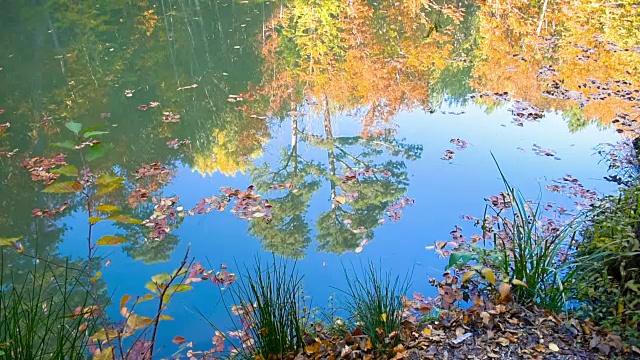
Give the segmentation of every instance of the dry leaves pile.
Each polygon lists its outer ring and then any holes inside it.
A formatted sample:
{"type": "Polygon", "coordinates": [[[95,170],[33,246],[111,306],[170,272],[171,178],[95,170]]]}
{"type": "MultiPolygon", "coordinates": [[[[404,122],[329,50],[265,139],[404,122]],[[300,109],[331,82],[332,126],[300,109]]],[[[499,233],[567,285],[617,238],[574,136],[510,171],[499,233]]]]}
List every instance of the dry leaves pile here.
{"type": "Polygon", "coordinates": [[[371,342],[358,328],[353,332],[340,337],[319,331],[315,338],[307,337],[305,351],[290,357],[296,360],[317,359],[408,359],[412,360],[429,359],[610,359],[615,355],[630,359],[640,359],[640,349],[624,348],[620,336],[603,333],[591,323],[570,319],[541,309],[511,304],[507,306],[497,306],[492,310],[483,311],[461,310],[441,312],[438,320],[427,324],[405,321],[401,330],[389,336],[400,338],[400,344],[387,353],[375,352],[371,346],[371,342]]]}

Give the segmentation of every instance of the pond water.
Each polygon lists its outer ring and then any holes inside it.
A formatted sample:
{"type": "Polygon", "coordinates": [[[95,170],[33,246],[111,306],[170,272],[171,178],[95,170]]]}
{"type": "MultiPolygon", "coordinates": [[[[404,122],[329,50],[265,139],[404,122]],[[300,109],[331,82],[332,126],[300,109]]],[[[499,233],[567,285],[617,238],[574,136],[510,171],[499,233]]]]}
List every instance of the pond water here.
{"type": "MultiPolygon", "coordinates": [[[[413,271],[412,290],[435,296],[426,278],[440,276],[447,262],[427,247],[450,238],[457,224],[468,237],[479,231],[463,215],[483,216],[486,199],[504,189],[493,155],[511,183],[529,197],[575,212],[577,199],[546,190],[569,173],[587,188],[606,194],[616,187],[603,179],[608,169],[596,151],[598,144],[618,142],[632,128],[640,110],[638,7],[624,2],[612,7],[539,2],[437,2],[285,1],[134,0],[88,1],[51,0],[30,3],[0,0],[0,237],[20,237],[24,255],[5,247],[2,270],[22,271],[33,263],[33,255],[41,261],[62,263],[67,257],[101,277],[95,283],[117,303],[124,294],[143,295],[151,275],[174,270],[187,253],[211,269],[225,264],[235,273],[258,258],[268,259],[271,253],[298,260],[307,293],[320,308],[344,285],[343,264],[373,261],[397,275],[413,271]],[[122,177],[102,195],[94,193],[88,209],[86,197],[73,189],[43,192],[49,183],[75,182],[75,170],[85,167],[99,180],[101,173],[122,177]],[[122,221],[101,221],[89,227],[89,216],[107,217],[94,208],[99,205],[119,206],[122,221]],[[251,184],[259,198],[234,199],[220,212],[214,203],[235,190],[246,191],[251,184]],[[88,246],[106,235],[122,236],[119,246],[88,246]],[[67,157],[53,168],[33,157],[52,158],[59,153],[67,157]],[[158,210],[159,198],[173,198],[168,208],[158,210]],[[150,220],[149,226],[130,224],[130,219],[150,220]]],[[[167,354],[175,350],[171,338],[179,333],[197,346],[210,344],[213,331],[197,313],[198,309],[223,328],[229,324],[218,286],[205,281],[174,300],[166,313],[176,319],[162,326],[159,337],[167,354]]],[[[153,313],[151,305],[138,310],[153,313]]],[[[118,318],[117,306],[108,312],[118,318]]]]}

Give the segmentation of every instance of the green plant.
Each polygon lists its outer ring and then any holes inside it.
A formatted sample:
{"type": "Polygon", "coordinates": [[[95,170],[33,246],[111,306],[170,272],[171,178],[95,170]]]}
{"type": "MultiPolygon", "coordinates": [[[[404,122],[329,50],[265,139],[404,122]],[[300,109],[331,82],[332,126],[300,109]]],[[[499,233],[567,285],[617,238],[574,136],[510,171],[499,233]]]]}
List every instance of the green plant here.
{"type": "Polygon", "coordinates": [[[347,295],[346,308],[354,318],[356,323],[367,336],[371,339],[373,348],[377,350],[395,346],[399,339],[392,334],[400,329],[404,307],[402,297],[407,293],[410,283],[411,273],[402,279],[398,276],[392,277],[391,272],[383,273],[381,269],[377,269],[373,263],[369,263],[368,268],[361,264],[361,273],[357,275],[354,267],[352,265],[353,275],[349,275],[347,269],[343,267],[345,277],[348,285],[346,290],[340,290],[347,295]]]}
{"type": "Polygon", "coordinates": [[[564,310],[575,282],[577,266],[566,257],[575,242],[576,219],[564,224],[544,216],[539,198],[536,202],[527,201],[520,191],[513,187],[508,181],[496,162],[506,190],[499,195],[490,198],[491,205],[487,205],[481,225],[484,237],[470,244],[461,243],[451,255],[448,268],[455,268],[463,272],[462,283],[467,283],[462,289],[479,292],[490,287],[504,301],[513,297],[520,303],[533,303],[555,311],[564,310]],[[478,272],[481,276],[481,281],[474,280],[478,272]],[[468,263],[477,263],[473,267],[468,263]],[[511,285],[516,285],[512,290],[511,285]]]}
{"type": "Polygon", "coordinates": [[[583,312],[602,326],[621,333],[627,342],[637,347],[640,337],[640,185],[636,182],[622,189],[618,195],[605,197],[596,203],[587,215],[588,221],[582,231],[583,241],[578,245],[577,259],[579,266],[578,286],[576,290],[576,297],[579,301],[583,312]]]}
{"type": "Polygon", "coordinates": [[[264,359],[281,358],[288,354],[297,352],[304,347],[304,336],[307,325],[307,309],[304,305],[302,295],[302,276],[297,272],[295,263],[289,265],[286,260],[274,256],[270,265],[265,267],[258,258],[251,270],[247,267],[232,290],[234,304],[234,312],[241,318],[244,331],[239,332],[239,337],[242,343],[242,352],[252,358],[257,356],[264,359]]]}
{"type": "MultiPolygon", "coordinates": [[[[6,278],[5,273],[6,268],[0,269],[0,359],[85,359],[88,353],[87,345],[89,336],[97,327],[97,317],[99,308],[88,304],[93,304],[90,294],[82,279],[86,279],[86,274],[70,267],[68,262],[63,266],[41,262],[25,273],[17,275],[13,272],[6,278]]],[[[4,261],[4,253],[0,250],[0,263],[4,261]]]]}

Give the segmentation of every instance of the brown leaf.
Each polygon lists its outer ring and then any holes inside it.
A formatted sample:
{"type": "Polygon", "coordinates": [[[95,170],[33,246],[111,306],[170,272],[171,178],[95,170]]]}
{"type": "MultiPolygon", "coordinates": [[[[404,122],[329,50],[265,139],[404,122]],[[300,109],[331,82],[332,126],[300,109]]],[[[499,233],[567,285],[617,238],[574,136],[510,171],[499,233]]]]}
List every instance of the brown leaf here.
{"type": "Polygon", "coordinates": [[[178,336],[180,335],[176,336],[172,339],[172,342],[179,345],[184,343],[185,342],[185,338],[182,336],[178,336]]]}

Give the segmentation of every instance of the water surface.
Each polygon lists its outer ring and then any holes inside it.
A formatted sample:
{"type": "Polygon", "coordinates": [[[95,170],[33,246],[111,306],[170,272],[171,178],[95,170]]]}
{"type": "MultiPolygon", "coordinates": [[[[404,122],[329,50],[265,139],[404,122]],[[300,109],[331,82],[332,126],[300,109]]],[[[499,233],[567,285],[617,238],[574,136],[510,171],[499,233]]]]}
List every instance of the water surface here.
{"type": "MultiPolygon", "coordinates": [[[[458,224],[469,237],[477,231],[462,215],[482,216],[486,198],[504,190],[492,153],[511,182],[528,196],[576,211],[576,200],[547,190],[546,186],[569,174],[601,193],[613,191],[614,185],[603,180],[608,168],[595,153],[597,144],[617,142],[633,129],[640,109],[638,11],[635,5],[548,4],[515,2],[511,6],[466,0],[462,3],[325,1],[210,1],[206,0],[92,1],[52,0],[32,3],[0,1],[0,125],[0,159],[0,236],[21,237],[24,253],[45,261],[61,263],[66,256],[87,267],[89,210],[81,195],[42,192],[43,181],[33,180],[23,160],[65,154],[67,163],[96,174],[113,174],[123,177],[123,186],[96,199],[96,204],[119,206],[126,215],[143,221],[154,214],[152,199],[178,197],[175,207],[196,212],[170,220],[168,233],[152,233],[150,227],[103,221],[92,227],[92,241],[109,234],[126,238],[120,246],[97,246],[92,253],[90,272],[101,272],[100,289],[117,301],[123,294],[142,295],[151,275],[175,269],[188,250],[196,260],[217,269],[224,263],[233,271],[271,253],[298,260],[307,293],[320,308],[343,285],[342,264],[374,261],[398,275],[413,271],[413,289],[434,296],[426,278],[442,273],[446,262],[426,247],[448,238],[458,224]],[[200,200],[222,194],[220,188],[245,191],[250,185],[270,206],[241,215],[233,210],[234,200],[223,210],[197,214],[200,200]],[[82,145],[66,123],[82,123],[81,134],[94,127],[96,142],[82,145]],[[171,174],[160,176],[140,176],[139,168],[156,162],[171,174]],[[50,217],[31,214],[36,209],[57,209],[67,201],[69,206],[50,217]],[[148,191],[148,201],[130,201],[135,189],[148,191]]],[[[207,282],[176,298],[167,313],[176,319],[161,329],[160,340],[167,344],[178,333],[199,344],[209,344],[213,332],[195,312],[201,310],[224,328],[228,323],[218,287],[207,282]]],[[[6,249],[3,268],[21,271],[34,260],[6,249]]]]}

